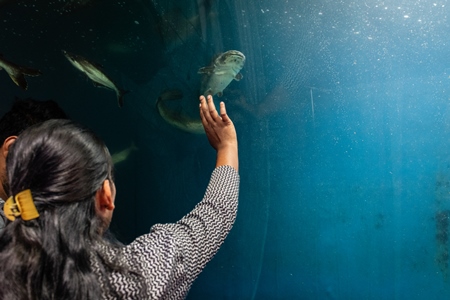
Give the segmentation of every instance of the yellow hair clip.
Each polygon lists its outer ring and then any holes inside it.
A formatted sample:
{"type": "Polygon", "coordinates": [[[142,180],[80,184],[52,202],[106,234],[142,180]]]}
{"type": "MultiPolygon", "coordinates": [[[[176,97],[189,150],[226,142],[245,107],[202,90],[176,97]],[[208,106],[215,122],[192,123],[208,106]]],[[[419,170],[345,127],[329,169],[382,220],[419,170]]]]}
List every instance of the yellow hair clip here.
{"type": "Polygon", "coordinates": [[[10,220],[10,221],[14,221],[17,217],[21,217],[22,219],[26,221],[38,218],[39,216],[32,197],[31,191],[28,189],[8,198],[4,205],[4,211],[6,218],[10,220]]]}

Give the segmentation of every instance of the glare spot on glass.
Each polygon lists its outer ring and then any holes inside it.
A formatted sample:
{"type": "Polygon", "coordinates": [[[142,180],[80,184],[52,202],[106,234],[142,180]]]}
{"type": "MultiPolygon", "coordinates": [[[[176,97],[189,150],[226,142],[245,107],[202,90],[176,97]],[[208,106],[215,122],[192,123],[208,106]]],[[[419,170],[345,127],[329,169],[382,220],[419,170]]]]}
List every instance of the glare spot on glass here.
{"type": "Polygon", "coordinates": [[[406,19],[410,18],[410,16],[408,15],[404,15],[405,20],[406,19]]]}

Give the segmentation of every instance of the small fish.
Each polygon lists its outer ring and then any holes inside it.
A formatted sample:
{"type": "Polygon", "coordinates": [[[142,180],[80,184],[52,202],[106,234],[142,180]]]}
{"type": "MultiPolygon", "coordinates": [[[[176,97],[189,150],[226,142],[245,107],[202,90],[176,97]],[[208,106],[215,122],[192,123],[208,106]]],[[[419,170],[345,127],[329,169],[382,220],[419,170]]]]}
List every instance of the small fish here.
{"type": "Polygon", "coordinates": [[[200,119],[194,119],[187,116],[180,111],[176,111],[166,106],[165,103],[167,101],[180,100],[184,97],[182,91],[175,89],[171,90],[167,90],[161,93],[159,97],[156,105],[159,113],[164,120],[171,125],[181,130],[191,133],[200,134],[205,134],[204,129],[202,123],[200,119]]]}
{"type": "Polygon", "coordinates": [[[115,153],[111,155],[112,161],[114,165],[116,165],[124,161],[126,161],[131,154],[133,152],[137,150],[139,150],[138,149],[134,143],[133,141],[132,144],[127,148],[121,151],[115,153]]]}
{"type": "Polygon", "coordinates": [[[243,67],[245,62],[245,58],[244,54],[236,50],[231,50],[221,54],[216,58],[211,66],[203,67],[198,70],[198,74],[205,74],[202,84],[201,90],[204,96],[217,94],[220,98],[223,94],[223,90],[230,84],[233,79],[237,81],[241,80],[243,76],[240,71],[243,67]]]}
{"type": "Polygon", "coordinates": [[[79,70],[87,75],[93,82],[95,87],[102,87],[110,89],[115,91],[117,95],[118,103],[119,107],[123,107],[123,96],[128,92],[117,86],[117,85],[109,76],[105,74],[101,67],[89,61],[83,57],[78,55],[73,54],[63,50],[63,53],[67,59],[71,62],[73,66],[79,70]]]}
{"type": "Polygon", "coordinates": [[[25,90],[27,90],[28,86],[28,84],[25,78],[25,75],[30,76],[38,76],[42,74],[39,70],[26,67],[17,65],[5,59],[0,54],[0,70],[4,69],[8,74],[15,84],[25,90]]]}

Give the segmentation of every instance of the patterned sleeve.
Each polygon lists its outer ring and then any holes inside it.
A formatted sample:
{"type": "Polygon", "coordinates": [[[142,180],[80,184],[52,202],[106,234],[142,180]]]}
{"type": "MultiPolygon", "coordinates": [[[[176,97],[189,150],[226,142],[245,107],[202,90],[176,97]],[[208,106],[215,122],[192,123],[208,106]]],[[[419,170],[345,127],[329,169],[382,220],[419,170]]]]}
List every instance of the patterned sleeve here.
{"type": "Polygon", "coordinates": [[[236,217],[238,201],[239,185],[239,176],[236,170],[230,166],[220,166],[213,171],[210,181],[203,199],[192,211],[175,224],[158,224],[153,226],[150,233],[137,238],[133,243],[126,247],[125,255],[131,267],[143,274],[147,283],[149,298],[154,299],[185,299],[192,283],[203,269],[216,253],[231,229],[236,217]]]}

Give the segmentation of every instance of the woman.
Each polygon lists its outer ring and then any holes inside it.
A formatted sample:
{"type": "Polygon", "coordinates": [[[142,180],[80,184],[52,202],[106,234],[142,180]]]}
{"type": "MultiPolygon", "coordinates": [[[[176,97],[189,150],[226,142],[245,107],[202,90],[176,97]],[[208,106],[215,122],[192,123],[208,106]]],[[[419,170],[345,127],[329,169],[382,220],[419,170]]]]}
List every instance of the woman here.
{"type": "Polygon", "coordinates": [[[10,221],[0,236],[0,299],[184,299],[193,281],[217,251],[231,228],[236,216],[239,184],[237,142],[234,125],[226,114],[225,105],[221,102],[219,115],[210,96],[206,99],[202,96],[200,100],[200,114],[209,142],[217,152],[216,168],[213,172],[203,200],[187,215],[175,224],[160,224],[153,226],[150,233],[139,237],[128,246],[119,246],[108,241],[103,234],[108,227],[114,210],[115,186],[113,182],[111,157],[103,143],[90,132],[68,121],[52,120],[24,131],[13,145],[7,158],[7,166],[11,198],[6,202],[4,212],[10,221]]]}

